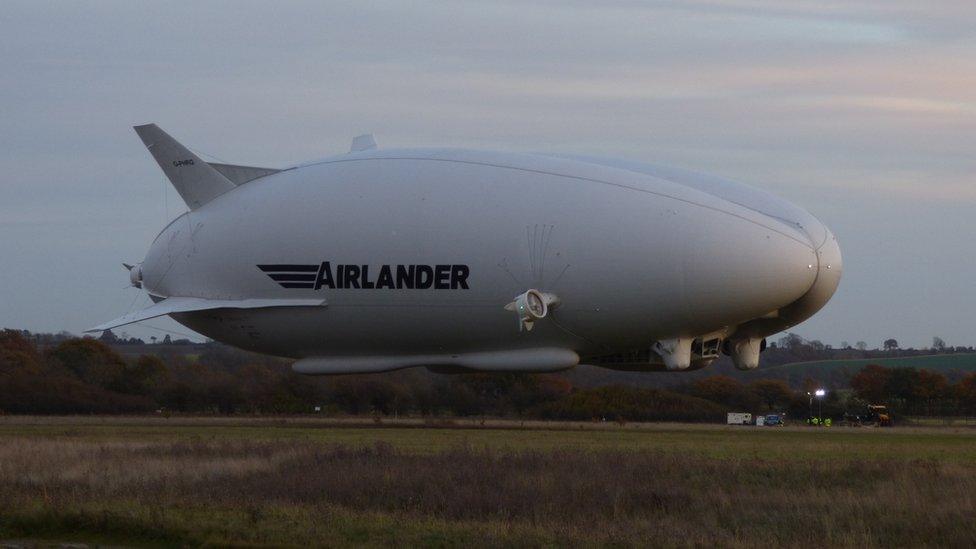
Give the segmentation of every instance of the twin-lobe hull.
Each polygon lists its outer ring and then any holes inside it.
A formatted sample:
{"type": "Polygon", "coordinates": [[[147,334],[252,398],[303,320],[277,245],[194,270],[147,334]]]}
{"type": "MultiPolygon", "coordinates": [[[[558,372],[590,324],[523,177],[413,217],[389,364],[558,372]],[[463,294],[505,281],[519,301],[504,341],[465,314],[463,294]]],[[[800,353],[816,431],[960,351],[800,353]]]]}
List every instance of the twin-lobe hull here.
{"type": "Polygon", "coordinates": [[[287,170],[242,185],[172,222],[156,239],[142,267],[145,288],[157,296],[189,296],[210,299],[323,299],[323,306],[211,310],[174,314],[178,321],[217,340],[259,352],[299,358],[359,357],[430,357],[432,365],[449,366],[450,357],[491,357],[483,353],[560,348],[586,357],[648,347],[654,341],[678,337],[693,338],[712,333],[732,334],[740,325],[775,332],[806,317],[777,321],[779,312],[817,289],[829,299],[840,273],[839,254],[829,232],[805,212],[753,190],[687,184],[694,181],[589,162],[534,156],[435,150],[431,151],[374,151],[340,157],[287,170]],[[555,296],[559,301],[529,332],[505,305],[530,288],[555,296]],[[825,252],[833,270],[825,276],[825,252]]]}

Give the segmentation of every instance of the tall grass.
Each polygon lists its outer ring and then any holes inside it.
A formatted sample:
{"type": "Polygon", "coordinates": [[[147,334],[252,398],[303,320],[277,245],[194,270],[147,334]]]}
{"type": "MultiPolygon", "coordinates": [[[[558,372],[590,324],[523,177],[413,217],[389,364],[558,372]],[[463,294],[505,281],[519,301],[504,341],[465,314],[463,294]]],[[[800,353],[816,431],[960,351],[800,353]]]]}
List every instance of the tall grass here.
{"type": "Polygon", "coordinates": [[[186,543],[328,544],[520,545],[565,544],[776,546],[976,546],[976,468],[972,464],[934,460],[842,459],[720,458],[659,450],[511,450],[463,445],[423,454],[380,443],[365,445],[326,444],[310,440],[195,439],[172,441],[96,441],[79,438],[6,437],[0,447],[0,535],[19,537],[75,537],[135,542],[186,543]]]}

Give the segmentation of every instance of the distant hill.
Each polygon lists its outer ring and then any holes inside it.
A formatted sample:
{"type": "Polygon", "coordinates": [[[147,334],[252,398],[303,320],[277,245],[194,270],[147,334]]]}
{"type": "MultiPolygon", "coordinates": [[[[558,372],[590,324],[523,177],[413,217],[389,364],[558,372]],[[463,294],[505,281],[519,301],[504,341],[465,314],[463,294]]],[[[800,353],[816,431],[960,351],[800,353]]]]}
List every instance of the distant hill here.
{"type": "Polygon", "coordinates": [[[976,353],[965,353],[963,354],[947,354],[878,358],[821,360],[797,362],[773,366],[762,369],[763,373],[774,375],[783,372],[801,370],[806,374],[844,370],[855,372],[867,365],[874,364],[889,367],[907,367],[937,371],[944,373],[948,371],[958,371],[969,372],[976,371],[976,353]]]}
{"type": "Polygon", "coordinates": [[[678,387],[712,375],[725,375],[746,383],[761,379],[781,379],[795,388],[801,387],[807,379],[812,379],[827,387],[842,388],[848,387],[850,378],[866,365],[875,364],[890,367],[908,367],[938,371],[947,377],[950,382],[956,382],[967,373],[976,371],[976,353],[919,354],[917,350],[897,350],[892,353],[897,356],[882,356],[882,351],[825,350],[821,351],[803,350],[799,353],[783,349],[769,349],[763,355],[760,367],[756,370],[743,372],[735,369],[728,357],[722,357],[709,367],[698,371],[665,373],[618,372],[599,368],[582,366],[567,375],[579,386],[595,386],[619,384],[653,388],[667,388],[678,387]],[[860,354],[860,357],[836,357],[840,354],[860,354]]]}

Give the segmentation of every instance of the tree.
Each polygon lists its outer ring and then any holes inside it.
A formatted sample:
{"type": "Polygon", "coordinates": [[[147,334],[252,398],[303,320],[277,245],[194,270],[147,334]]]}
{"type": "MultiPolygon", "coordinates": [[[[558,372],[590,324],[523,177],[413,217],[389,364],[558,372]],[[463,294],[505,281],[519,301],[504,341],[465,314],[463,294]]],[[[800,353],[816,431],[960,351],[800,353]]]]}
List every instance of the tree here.
{"type": "Polygon", "coordinates": [[[703,378],[693,383],[692,388],[692,395],[701,398],[729,406],[753,409],[760,405],[759,398],[745,387],[742,383],[731,377],[719,375],[703,378]]]}
{"type": "Polygon", "coordinates": [[[931,415],[933,405],[947,395],[949,386],[946,377],[940,373],[922,369],[918,371],[913,388],[913,392],[914,400],[924,403],[926,413],[931,415]]]}
{"type": "Polygon", "coordinates": [[[890,375],[890,370],[880,365],[870,364],[863,368],[851,378],[850,385],[858,397],[871,403],[883,403],[886,399],[888,382],[890,375]]]}
{"type": "Polygon", "coordinates": [[[933,338],[932,349],[938,352],[944,352],[947,348],[945,341],[941,338],[937,336],[933,338]]]}
{"type": "Polygon", "coordinates": [[[780,338],[779,343],[779,347],[789,350],[793,350],[804,344],[803,343],[803,338],[795,333],[787,333],[784,337],[780,338]]]}
{"type": "Polygon", "coordinates": [[[376,412],[386,414],[391,413],[398,398],[397,389],[387,378],[382,378],[366,376],[348,376],[335,379],[332,383],[332,398],[343,411],[354,414],[360,414],[376,412]]]}
{"type": "Polygon", "coordinates": [[[47,353],[50,359],[70,371],[84,382],[90,383],[104,389],[117,390],[126,384],[126,365],[122,357],[102,342],[92,339],[73,339],[60,344],[47,353]]]}
{"type": "Polygon", "coordinates": [[[819,380],[806,376],[803,380],[801,384],[802,391],[805,393],[811,393],[817,389],[822,387],[822,384],[819,380]]]}
{"type": "Polygon", "coordinates": [[[890,399],[895,399],[902,402],[906,407],[911,408],[918,401],[915,389],[918,382],[918,370],[914,368],[893,368],[889,370],[889,376],[886,386],[886,393],[890,399]]]}
{"type": "Polygon", "coordinates": [[[955,395],[959,400],[960,407],[964,413],[971,414],[976,412],[976,373],[970,373],[961,379],[954,389],[955,395]]]}
{"type": "Polygon", "coordinates": [[[150,355],[141,355],[129,369],[126,376],[127,386],[125,392],[129,393],[146,395],[159,392],[162,387],[169,381],[169,373],[164,362],[158,357],[150,355]]]}
{"type": "Polygon", "coordinates": [[[844,349],[850,349],[851,347],[848,341],[845,340],[840,343],[841,348],[844,349]]]}
{"type": "Polygon", "coordinates": [[[867,346],[866,342],[862,341],[858,341],[855,345],[855,346],[858,350],[863,351],[867,349],[867,346]]]}
{"type": "Polygon", "coordinates": [[[784,406],[788,405],[793,397],[793,392],[789,386],[785,381],[779,380],[764,379],[753,382],[749,385],[749,389],[758,396],[761,401],[771,410],[779,406],[784,406]]]}
{"type": "Polygon", "coordinates": [[[11,373],[18,370],[40,378],[40,359],[34,345],[20,333],[14,330],[6,329],[0,332],[0,375],[11,373]]]}
{"type": "Polygon", "coordinates": [[[544,418],[586,420],[603,418],[607,420],[630,421],[715,421],[723,419],[729,409],[707,400],[659,389],[646,389],[623,386],[606,386],[576,391],[558,400],[540,406],[539,414],[544,418]]]}
{"type": "Polygon", "coordinates": [[[896,339],[890,338],[884,341],[883,346],[884,350],[891,351],[899,348],[899,345],[896,339]]]}

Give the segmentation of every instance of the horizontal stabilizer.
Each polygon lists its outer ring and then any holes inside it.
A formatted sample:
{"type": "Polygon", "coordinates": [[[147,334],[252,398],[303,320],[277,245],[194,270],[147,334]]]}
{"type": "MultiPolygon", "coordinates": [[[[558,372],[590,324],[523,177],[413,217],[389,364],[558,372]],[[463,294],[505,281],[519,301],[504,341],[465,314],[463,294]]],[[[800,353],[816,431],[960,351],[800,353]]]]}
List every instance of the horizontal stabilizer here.
{"type": "Polygon", "coordinates": [[[163,171],[190,209],[196,209],[218,196],[233,189],[236,185],[216,169],[201,159],[154,124],[133,127],[163,171]]]}
{"type": "Polygon", "coordinates": [[[238,186],[247,182],[276,173],[280,172],[281,170],[269,168],[246,166],[216,163],[208,163],[221,174],[233,183],[238,186]]]}
{"type": "Polygon", "coordinates": [[[167,298],[144,309],[131,313],[89,329],[84,332],[98,332],[170,314],[219,309],[253,309],[279,307],[312,307],[323,306],[327,303],[321,299],[255,299],[233,300],[213,300],[189,297],[173,297],[167,298]]]}

